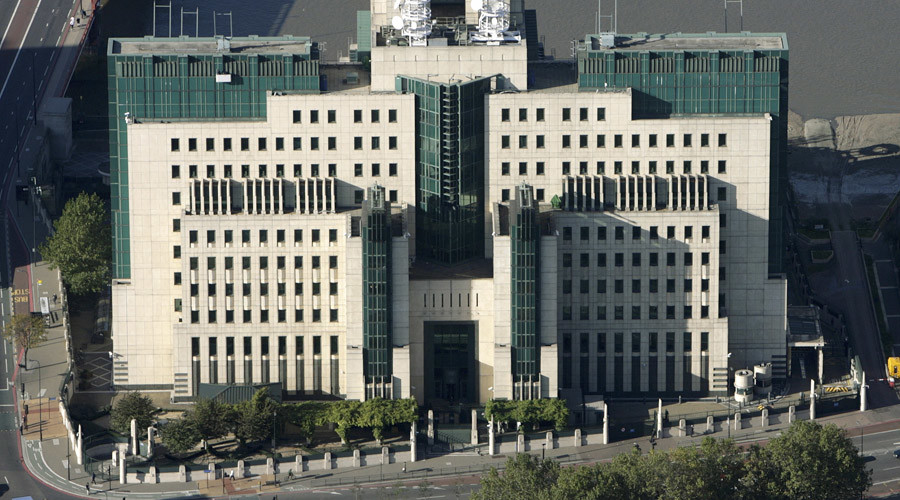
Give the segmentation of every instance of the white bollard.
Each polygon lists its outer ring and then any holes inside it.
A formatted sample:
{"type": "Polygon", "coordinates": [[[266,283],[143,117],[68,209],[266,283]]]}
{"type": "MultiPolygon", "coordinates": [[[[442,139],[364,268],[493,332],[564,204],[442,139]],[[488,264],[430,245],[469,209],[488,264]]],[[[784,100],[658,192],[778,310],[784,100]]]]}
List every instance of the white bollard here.
{"type": "Polygon", "coordinates": [[[769,424],[769,410],[765,407],[762,411],[761,418],[762,427],[767,428],[769,424]]]}
{"type": "MultiPolygon", "coordinates": [[[[417,458],[417,453],[416,448],[417,444],[416,441],[417,439],[416,434],[417,426],[417,422],[413,422],[411,426],[410,437],[410,462],[416,462],[417,458]]],[[[429,410],[429,415],[431,415],[431,410],[429,410]]]]}
{"type": "Polygon", "coordinates": [[[136,456],[139,455],[139,448],[137,436],[137,424],[136,419],[131,419],[131,429],[130,427],[131,434],[131,443],[132,449],[131,453],[136,456]]]}
{"type": "Polygon", "coordinates": [[[810,383],[810,420],[813,421],[816,419],[815,410],[816,403],[815,390],[815,380],[811,378],[810,383]]]}
{"type": "Polygon", "coordinates": [[[80,423],[79,426],[75,450],[76,454],[76,463],[79,465],[83,465],[84,448],[83,447],[83,434],[80,423]]]}
{"type": "Polygon", "coordinates": [[[488,428],[489,448],[488,450],[489,456],[494,456],[495,452],[495,431],[493,419],[491,419],[488,424],[488,428]]]}
{"type": "Polygon", "coordinates": [[[119,453],[119,480],[122,485],[126,484],[126,458],[124,453],[119,453]]]}
{"type": "Polygon", "coordinates": [[[867,409],[867,387],[866,383],[865,370],[862,373],[862,380],[860,388],[860,411],[864,413],[867,409]]]}
{"type": "Polygon", "coordinates": [[[788,418],[789,424],[792,424],[795,420],[796,416],[795,411],[796,413],[795,407],[796,406],[792,405],[790,406],[789,407],[788,418]]]}
{"type": "Polygon", "coordinates": [[[434,444],[434,436],[435,438],[434,429],[434,421],[433,410],[428,410],[427,415],[427,444],[430,446],[434,444]]]}
{"type": "Polygon", "coordinates": [[[605,445],[609,445],[609,417],[608,404],[604,401],[603,410],[604,414],[603,419],[603,439],[602,443],[605,445]]]}
{"type": "Polygon", "coordinates": [[[656,430],[657,434],[657,438],[662,438],[663,424],[662,401],[660,397],[658,400],[657,423],[657,428],[656,430]]]}
{"type": "Polygon", "coordinates": [[[714,426],[714,419],[711,415],[707,417],[706,426],[706,433],[710,433],[715,431],[714,426]]]}
{"type": "Polygon", "coordinates": [[[477,410],[473,409],[471,411],[471,445],[475,446],[478,445],[479,439],[479,435],[477,427],[477,410]]]}

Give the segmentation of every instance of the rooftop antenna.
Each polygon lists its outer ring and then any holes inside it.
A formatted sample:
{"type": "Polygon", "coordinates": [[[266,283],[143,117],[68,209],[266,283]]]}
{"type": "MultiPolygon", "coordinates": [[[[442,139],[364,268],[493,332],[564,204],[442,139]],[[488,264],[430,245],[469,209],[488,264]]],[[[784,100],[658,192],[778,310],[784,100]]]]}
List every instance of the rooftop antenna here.
{"type": "Polygon", "coordinates": [[[199,38],[199,6],[193,11],[188,10],[187,13],[182,5],[181,9],[180,16],[181,27],[180,25],[180,35],[184,36],[184,18],[185,14],[191,15],[195,15],[195,32],[194,36],[199,38]]]}
{"type": "Polygon", "coordinates": [[[217,26],[217,16],[227,16],[229,25],[229,33],[228,38],[233,38],[233,20],[231,11],[227,12],[219,12],[213,11],[214,31],[213,35],[218,37],[217,26]]]}
{"type": "Polygon", "coordinates": [[[602,0],[598,0],[598,7],[597,18],[596,33],[600,33],[603,32],[602,25],[602,21],[604,18],[609,19],[609,26],[612,33],[617,33],[617,6],[618,0],[614,0],[614,10],[612,14],[602,15],[602,0]]]}
{"type": "Polygon", "coordinates": [[[725,32],[728,33],[728,22],[727,9],[729,3],[734,3],[739,5],[740,19],[740,31],[743,31],[743,0],[724,0],[725,18],[725,32]]]}
{"type": "Polygon", "coordinates": [[[167,36],[170,37],[172,36],[172,25],[171,27],[172,19],[172,5],[171,0],[169,0],[168,4],[164,4],[160,1],[154,0],[153,19],[153,36],[156,37],[157,35],[156,30],[157,26],[156,21],[156,14],[157,8],[168,9],[168,29],[167,36]]]}
{"type": "Polygon", "coordinates": [[[431,32],[432,28],[430,0],[395,0],[394,5],[394,9],[400,11],[400,15],[393,17],[391,22],[394,29],[401,31],[401,35],[408,39],[410,46],[423,46],[427,45],[426,39],[431,32]]]}

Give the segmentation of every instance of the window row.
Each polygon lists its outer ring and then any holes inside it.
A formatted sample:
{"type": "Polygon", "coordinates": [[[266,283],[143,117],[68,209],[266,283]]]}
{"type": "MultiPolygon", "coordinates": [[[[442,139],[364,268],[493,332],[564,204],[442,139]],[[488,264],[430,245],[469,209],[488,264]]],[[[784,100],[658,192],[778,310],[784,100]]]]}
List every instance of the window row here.
{"type": "MultiPolygon", "coordinates": [[[[602,321],[610,320],[619,321],[626,320],[626,310],[625,306],[612,306],[612,316],[608,317],[606,305],[594,306],[595,316],[591,317],[592,307],[586,305],[578,307],[573,318],[573,306],[564,305],[561,309],[561,320],[566,321],[578,320],[583,321],[595,320],[602,321]]],[[[662,312],[665,316],[661,316],[660,307],[655,305],[649,306],[631,306],[630,315],[627,319],[634,320],[657,320],[694,319],[694,307],[687,305],[681,307],[680,316],[676,317],[676,305],[667,305],[662,312]]],[[[699,318],[704,319],[710,318],[709,305],[700,306],[699,318]]]]}
{"type": "MultiPolygon", "coordinates": [[[[645,167],[639,159],[628,162],[629,168],[628,172],[633,175],[648,174],[652,175],[660,174],[659,167],[660,162],[655,160],[647,161],[645,167]]],[[[683,160],[678,174],[689,174],[698,173],[694,168],[699,162],[699,174],[709,174],[710,160],[683,160]]],[[[607,161],[597,161],[592,172],[589,161],[580,161],[577,165],[577,174],[582,175],[607,175],[607,161]]],[[[624,169],[625,161],[613,161],[610,174],[622,175],[626,173],[624,169]]],[[[665,168],[665,174],[676,175],[676,162],[672,160],[667,160],[662,162],[665,168]]],[[[546,162],[539,161],[534,164],[533,169],[534,175],[546,175],[546,162]]],[[[562,175],[571,175],[575,172],[571,161],[562,161],[561,166],[562,175]]],[[[517,162],[517,169],[518,175],[529,175],[529,162],[517,162]]],[[[512,162],[501,162],[501,176],[510,176],[512,171],[512,162]]],[[[717,160],[717,173],[722,174],[727,173],[727,160],[717,160]]]]}
{"type": "MultiPolygon", "coordinates": [[[[529,108],[517,108],[517,116],[519,122],[528,122],[530,112],[529,108]]],[[[581,122],[589,121],[590,114],[590,108],[585,107],[578,108],[578,117],[581,122]]],[[[560,111],[561,121],[572,121],[572,107],[563,107],[560,111]]],[[[534,121],[541,122],[545,121],[546,108],[534,108],[534,121]]],[[[597,121],[606,121],[606,111],[605,107],[597,107],[594,115],[597,121]]],[[[501,122],[507,122],[511,121],[511,108],[501,108],[501,122]]]]}
{"type": "MultiPolygon", "coordinates": [[[[591,226],[581,226],[574,228],[578,230],[580,241],[590,241],[591,226]]],[[[627,226],[613,226],[615,241],[624,241],[625,239],[627,226]]],[[[682,227],[682,238],[686,241],[691,241],[694,237],[694,226],[688,225],[682,227]]],[[[602,241],[607,240],[608,232],[608,226],[596,226],[596,239],[602,241]]],[[[642,239],[643,228],[639,226],[631,226],[631,241],[638,241],[642,239]]],[[[562,229],[562,237],[563,241],[572,241],[573,237],[573,226],[564,226],[562,229]]],[[[666,238],[671,240],[676,238],[676,226],[670,225],[665,227],[666,238]]],[[[650,240],[655,240],[659,239],[659,226],[650,226],[648,236],[650,240]]],[[[700,228],[700,237],[705,240],[710,238],[710,226],[703,224],[700,228]]]]}
{"type": "MultiPolygon", "coordinates": [[[[607,148],[606,134],[595,134],[592,139],[590,134],[562,134],[561,139],[561,148],[573,148],[573,136],[577,142],[579,148],[607,148]]],[[[529,145],[529,135],[525,134],[513,135],[501,135],[501,149],[510,149],[513,137],[517,138],[517,145],[519,149],[527,149],[529,145]]],[[[612,147],[617,148],[624,148],[626,134],[612,134],[612,147]]],[[[546,145],[546,136],[542,134],[534,135],[534,148],[543,149],[546,145]]],[[[658,134],[648,134],[646,143],[648,147],[653,148],[659,147],[658,134]]],[[[641,134],[630,134],[630,148],[641,148],[641,134]]],[[[693,147],[692,134],[682,134],[682,147],[693,147]]],[[[700,147],[710,147],[710,134],[700,134],[700,147]]],[[[665,134],[665,147],[675,147],[675,134],[665,134]]],[[[727,134],[718,134],[718,147],[727,147],[727,134]]]]}
{"type": "MultiPolygon", "coordinates": [[[[329,135],[325,140],[325,148],[330,151],[338,151],[338,137],[329,135]]],[[[380,150],[382,146],[381,136],[370,136],[368,143],[369,150],[380,150]]],[[[317,151],[322,147],[320,137],[308,137],[308,150],[317,151]]],[[[269,142],[267,137],[258,137],[256,143],[256,151],[267,151],[269,142]]],[[[245,152],[251,151],[251,138],[239,138],[240,151],[245,152]]],[[[297,151],[303,150],[303,137],[292,137],[292,150],[297,151]]],[[[387,149],[392,150],[398,149],[398,136],[387,136],[387,149]]],[[[364,138],[356,135],[353,139],[353,150],[364,150],[364,138]]],[[[274,137],[275,151],[285,151],[285,137],[274,137]]],[[[222,138],[222,151],[229,152],[233,151],[232,138],[222,138]]],[[[179,138],[172,138],[170,144],[171,152],[181,152],[181,142],[179,138]]],[[[207,137],[205,151],[210,152],[215,150],[216,139],[207,137]]],[[[196,138],[188,138],[188,152],[198,152],[196,138]]]]}
{"type": "MultiPolygon", "coordinates": [[[[249,246],[254,243],[258,246],[265,247],[269,244],[270,231],[265,229],[254,231],[247,229],[239,230],[241,246],[249,246]],[[252,238],[255,234],[256,238],[252,238]]],[[[283,229],[276,229],[274,233],[276,246],[283,246],[287,241],[287,235],[292,234],[291,242],[296,246],[302,246],[304,239],[304,229],[294,229],[291,233],[283,229]]],[[[332,229],[322,230],[318,229],[312,229],[308,231],[310,242],[314,245],[322,241],[323,232],[327,232],[327,242],[332,243],[338,242],[338,229],[332,229]]],[[[222,241],[226,248],[234,244],[235,230],[222,230],[222,241]]],[[[217,230],[205,230],[205,244],[209,247],[214,247],[217,242],[217,230]]],[[[190,230],[188,234],[188,241],[191,246],[196,246],[200,242],[199,237],[204,231],[190,230]]],[[[173,225],[176,231],[180,230],[180,219],[173,219],[173,225]]]]}
{"type": "MultiPolygon", "coordinates": [[[[283,323],[288,322],[289,312],[284,309],[277,309],[274,318],[270,318],[270,310],[266,309],[259,310],[254,322],[253,310],[239,310],[240,323],[268,323],[272,322],[283,323]]],[[[223,322],[227,324],[236,323],[235,316],[235,310],[223,310],[221,316],[218,310],[207,310],[206,315],[206,323],[213,324],[223,322]]],[[[322,309],[312,309],[311,317],[307,320],[303,309],[294,309],[292,315],[294,323],[310,322],[315,323],[323,322],[322,309]]],[[[339,309],[327,309],[327,322],[339,322],[339,309]]],[[[200,311],[191,310],[189,322],[195,324],[200,323],[200,311]]],[[[182,312],[182,304],[181,299],[175,299],[175,312],[182,312]]]]}
{"type": "MultiPolygon", "coordinates": [[[[304,282],[293,282],[289,290],[288,283],[275,283],[272,289],[273,294],[279,296],[287,296],[289,291],[291,296],[304,296],[304,282]]],[[[235,283],[225,283],[222,287],[218,287],[216,283],[206,283],[206,296],[213,297],[218,295],[219,290],[223,291],[225,297],[235,297],[235,283]]],[[[250,283],[240,283],[239,295],[245,297],[253,296],[254,285],[250,283]]],[[[257,296],[266,297],[270,295],[270,283],[256,283],[257,296]]],[[[313,296],[324,295],[321,282],[311,282],[311,287],[307,288],[313,296]]],[[[328,282],[327,296],[338,296],[338,283],[328,282]]],[[[189,297],[200,297],[200,284],[190,284],[189,297]]],[[[180,285],[182,281],[181,273],[175,273],[174,279],[175,285],[180,285]]]]}
{"type": "MultiPolygon", "coordinates": [[[[237,165],[240,169],[240,178],[267,178],[271,172],[275,178],[284,178],[286,174],[285,164],[274,164],[274,170],[270,170],[268,164],[259,164],[254,166],[247,164],[237,165]]],[[[221,178],[232,179],[235,175],[235,165],[225,164],[219,172],[217,165],[205,165],[205,178],[218,178],[221,171],[221,178]]],[[[308,173],[310,177],[320,177],[322,170],[320,164],[309,164],[308,173]]],[[[196,165],[188,165],[188,178],[194,179],[199,178],[200,167],[196,165]]],[[[304,172],[303,164],[292,164],[293,177],[304,177],[304,172]]],[[[338,177],[338,164],[327,164],[327,177],[338,177]]],[[[171,165],[171,179],[180,179],[182,170],[180,165],[171,165]]],[[[388,176],[394,177],[398,175],[398,163],[389,163],[387,170],[388,176]]],[[[371,163],[370,168],[373,176],[381,176],[381,163],[371,163]]],[[[363,175],[363,164],[356,163],[354,167],[354,176],[359,177],[363,175]]]]}
{"type": "MultiPolygon", "coordinates": [[[[264,270],[269,269],[270,260],[268,256],[259,256],[255,259],[249,256],[244,256],[239,258],[238,262],[241,270],[250,270],[254,260],[257,260],[258,265],[257,269],[264,270]]],[[[218,257],[205,257],[205,270],[217,270],[218,257]]],[[[223,261],[223,269],[227,270],[231,270],[235,269],[235,257],[227,256],[220,259],[223,261]]],[[[275,259],[275,268],[279,270],[285,270],[288,259],[284,256],[277,256],[275,259]]],[[[300,255],[293,255],[293,269],[304,269],[304,256],[300,255]]],[[[201,257],[189,257],[189,270],[200,270],[201,257]]],[[[315,255],[311,257],[311,269],[322,269],[322,256],[315,255]]],[[[332,255],[328,257],[327,265],[329,269],[338,269],[338,256],[332,255]]],[[[181,273],[175,273],[175,277],[176,285],[180,284],[181,273]]]]}
{"type": "MultiPolygon", "coordinates": [[[[683,252],[681,261],[682,265],[688,267],[693,266],[695,261],[693,252],[683,252]]],[[[640,252],[631,253],[630,265],[633,267],[641,267],[644,254],[640,252]]],[[[650,267],[655,267],[659,266],[659,252],[651,252],[647,254],[647,262],[650,267]]],[[[578,253],[579,261],[579,267],[584,268],[590,267],[590,253],[578,253]]],[[[613,254],[613,265],[616,267],[624,267],[625,263],[625,254],[618,252],[613,254]]],[[[573,253],[562,253],[562,268],[569,268],[573,267],[573,253]]],[[[607,267],[607,253],[597,253],[595,263],[596,267],[607,267]]],[[[668,252],[664,254],[666,258],[665,266],[669,267],[676,266],[676,252],[668,252]]],[[[710,252],[700,252],[700,265],[709,265],[710,261],[710,252]]]]}
{"type": "MultiPolygon", "coordinates": [[[[370,109],[368,115],[368,123],[380,123],[382,114],[380,109],[370,109]]],[[[307,115],[307,123],[314,124],[320,123],[320,110],[308,110],[307,115]]],[[[352,122],[358,124],[364,122],[364,110],[355,108],[352,112],[352,122]]],[[[331,124],[337,123],[337,110],[326,110],[325,115],[326,123],[331,124]]],[[[304,110],[292,110],[292,122],[296,124],[303,123],[304,110]]],[[[388,123],[397,123],[397,109],[388,109],[388,123]]]]}
{"type": "MultiPolygon", "coordinates": [[[[676,348],[676,336],[680,336],[682,341],[682,352],[692,352],[694,344],[692,332],[665,332],[662,338],[659,332],[649,332],[645,338],[640,332],[632,332],[630,336],[631,342],[631,352],[636,354],[641,352],[642,346],[646,345],[648,352],[653,353],[658,352],[661,338],[665,340],[665,353],[674,353],[676,348]]],[[[625,333],[621,332],[609,333],[600,331],[596,336],[596,353],[601,354],[606,353],[608,348],[608,342],[612,344],[612,352],[617,354],[624,353],[625,333]]],[[[589,333],[583,332],[575,337],[580,337],[578,354],[585,355],[590,354],[589,339],[589,333]]],[[[572,334],[563,334],[562,351],[564,355],[573,353],[572,334]]],[[[709,351],[709,332],[700,332],[700,351],[709,351]]]]}
{"type": "MultiPolygon", "coordinates": [[[[595,287],[591,287],[591,279],[582,279],[575,282],[579,287],[578,292],[582,294],[591,293],[592,289],[598,294],[606,294],[609,290],[609,279],[594,279],[595,287]]],[[[630,279],[630,293],[640,294],[643,290],[652,293],[660,293],[660,279],[650,278],[645,289],[642,285],[644,281],[640,279],[630,279]]],[[[665,280],[665,293],[675,293],[679,292],[690,293],[696,291],[693,279],[689,278],[681,280],[681,285],[676,291],[676,279],[669,278],[665,280]]],[[[622,279],[612,280],[613,285],[612,292],[618,294],[624,294],[627,280],[622,279]]],[[[573,293],[573,279],[562,279],[562,294],[567,295],[573,293]]],[[[699,279],[700,284],[699,291],[704,292],[709,291],[709,279],[699,279]]]]}

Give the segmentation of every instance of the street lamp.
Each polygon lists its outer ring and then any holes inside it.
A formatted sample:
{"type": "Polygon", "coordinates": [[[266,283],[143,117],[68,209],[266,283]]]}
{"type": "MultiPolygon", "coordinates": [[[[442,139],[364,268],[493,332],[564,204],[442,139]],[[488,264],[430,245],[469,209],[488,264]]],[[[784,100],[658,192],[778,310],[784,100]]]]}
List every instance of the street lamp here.
{"type": "Polygon", "coordinates": [[[542,443],[542,461],[544,461],[545,457],[545,453],[546,443],[542,443]]]}
{"type": "Polygon", "coordinates": [[[273,431],[272,442],[272,446],[273,460],[274,458],[276,446],[276,421],[277,411],[273,411],[273,426],[272,433],[273,431]]]}

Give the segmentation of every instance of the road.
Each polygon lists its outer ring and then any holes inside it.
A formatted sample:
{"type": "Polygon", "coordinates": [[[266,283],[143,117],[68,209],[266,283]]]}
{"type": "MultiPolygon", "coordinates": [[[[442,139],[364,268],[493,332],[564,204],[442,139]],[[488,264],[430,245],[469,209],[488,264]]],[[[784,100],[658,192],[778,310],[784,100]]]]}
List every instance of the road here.
{"type": "MultiPolygon", "coordinates": [[[[8,255],[8,261],[0,263],[6,284],[12,284],[2,295],[4,321],[8,316],[11,304],[17,313],[28,313],[33,303],[30,284],[29,250],[14,222],[15,213],[6,210],[10,199],[10,187],[19,180],[27,184],[28,173],[17,168],[16,159],[35,117],[34,109],[46,87],[61,37],[67,27],[69,14],[74,4],[73,0],[0,0],[0,114],[0,205],[0,210],[6,218],[7,230],[0,233],[3,238],[0,255],[8,255]]],[[[14,404],[15,387],[10,383],[17,364],[13,348],[4,342],[0,365],[0,485],[0,492],[8,492],[13,496],[31,496],[35,498],[70,498],[36,481],[23,467],[21,462],[14,404]]]]}

